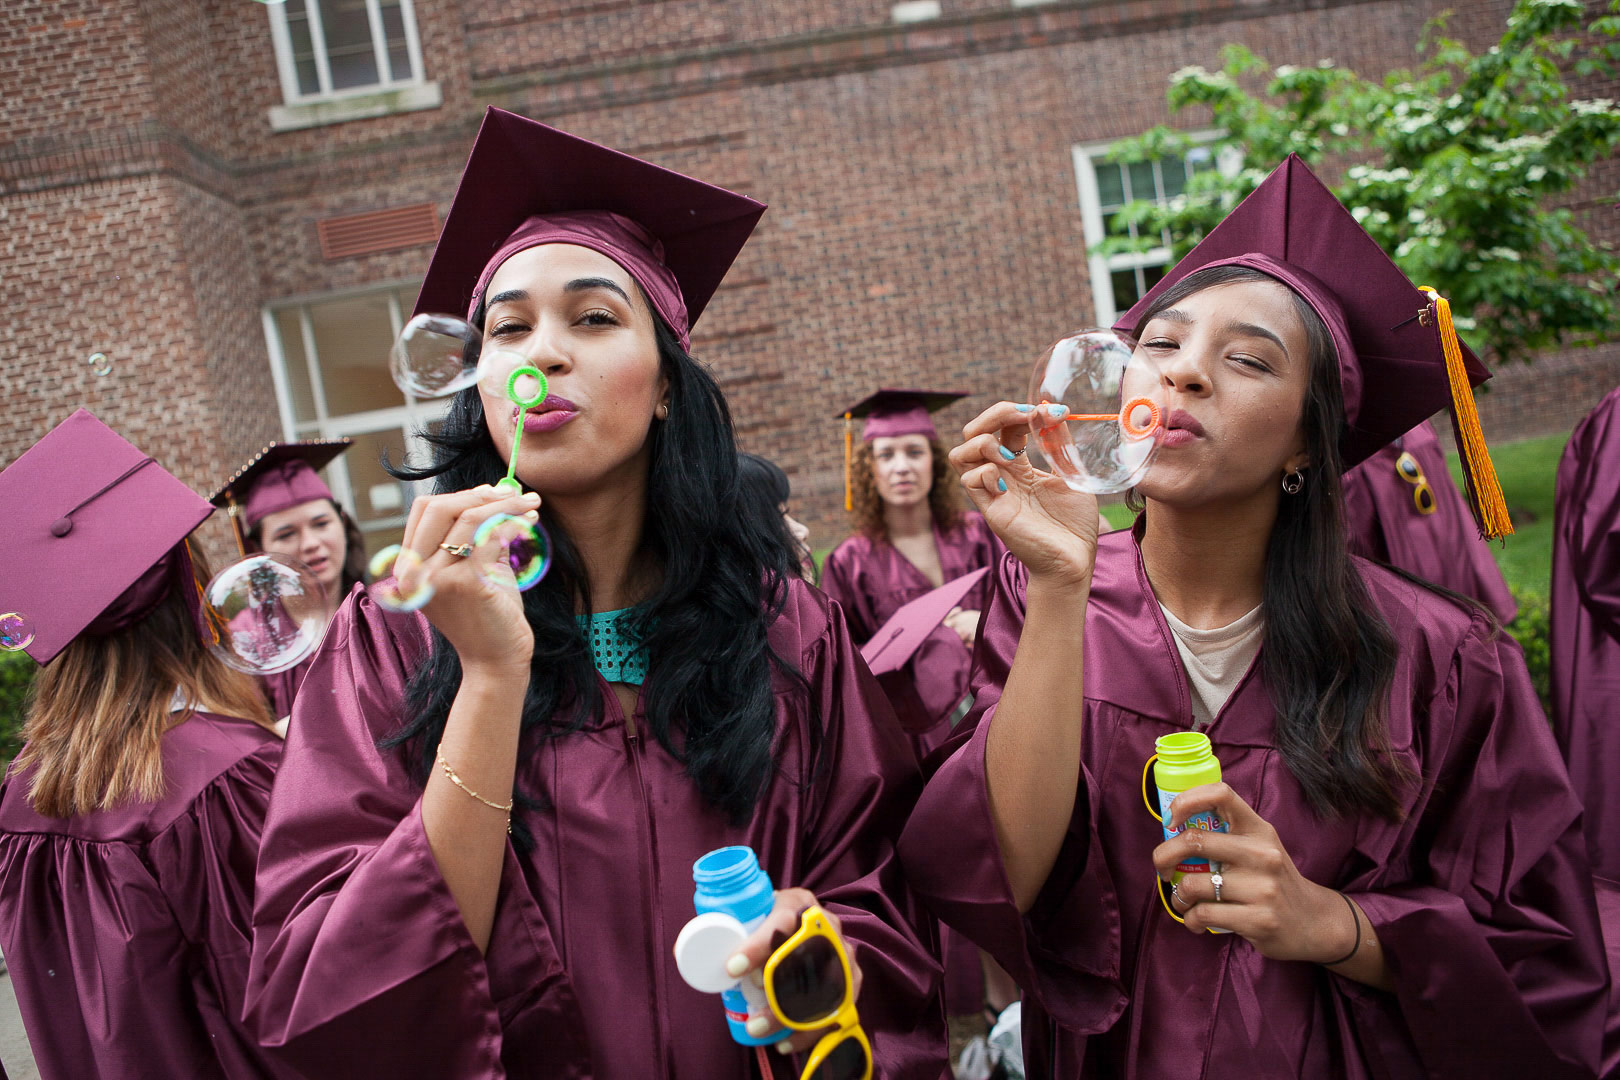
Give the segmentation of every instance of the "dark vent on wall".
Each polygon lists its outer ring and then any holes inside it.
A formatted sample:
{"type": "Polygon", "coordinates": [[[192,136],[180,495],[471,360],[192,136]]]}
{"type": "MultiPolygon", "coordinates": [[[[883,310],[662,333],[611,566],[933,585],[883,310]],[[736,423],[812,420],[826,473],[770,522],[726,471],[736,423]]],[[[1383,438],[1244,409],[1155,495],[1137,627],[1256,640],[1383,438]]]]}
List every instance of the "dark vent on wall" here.
{"type": "Polygon", "coordinates": [[[332,260],[417,246],[433,244],[437,240],[439,229],[436,205],[430,202],[326,219],[317,222],[317,230],[324,260],[332,260]]]}

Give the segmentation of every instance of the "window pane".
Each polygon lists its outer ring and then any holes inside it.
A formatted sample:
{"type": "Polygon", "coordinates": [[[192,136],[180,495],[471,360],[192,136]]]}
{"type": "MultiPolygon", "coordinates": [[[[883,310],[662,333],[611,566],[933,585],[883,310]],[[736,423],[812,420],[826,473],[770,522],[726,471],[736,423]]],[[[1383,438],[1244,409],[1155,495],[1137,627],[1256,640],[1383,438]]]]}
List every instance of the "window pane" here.
{"type": "Polygon", "coordinates": [[[1097,161],[1095,166],[1100,206],[1105,209],[1122,205],[1125,201],[1122,168],[1117,164],[1101,161],[1097,161]]]}
{"type": "Polygon", "coordinates": [[[1172,198],[1180,194],[1185,190],[1187,173],[1184,163],[1178,159],[1167,159],[1160,162],[1163,192],[1165,198],[1172,198]]]}
{"type": "Polygon", "coordinates": [[[1156,265],[1139,268],[1139,281],[1143,293],[1155,286],[1165,275],[1168,265],[1156,265]]]}
{"type": "Polygon", "coordinates": [[[342,458],[348,469],[356,520],[363,527],[402,518],[409,511],[409,497],[406,485],[390,476],[382,466],[382,453],[387,452],[389,462],[397,466],[405,461],[405,433],[398,428],[352,436],[356,443],[342,458]]]}
{"type": "Polygon", "coordinates": [[[1209,147],[1205,146],[1191,148],[1187,156],[1188,175],[1199,173],[1215,167],[1214,157],[1209,147]]]}
{"type": "Polygon", "coordinates": [[[364,0],[323,0],[319,8],[333,90],[337,90],[379,84],[380,78],[377,69],[369,19],[364,0]]]}
{"type": "Polygon", "coordinates": [[[1144,290],[1138,285],[1137,272],[1133,269],[1113,270],[1110,275],[1114,296],[1114,304],[1116,315],[1129,309],[1141,296],[1144,290]]]}
{"type": "Polygon", "coordinates": [[[401,7],[398,2],[385,1],[380,8],[392,79],[396,81],[407,81],[416,77],[411,70],[401,7]]]}
{"type": "Polygon", "coordinates": [[[286,22],[292,50],[292,59],[300,94],[307,95],[319,94],[320,89],[307,11],[303,0],[286,0],[285,7],[286,22]]]}
{"type": "Polygon", "coordinates": [[[405,399],[391,378],[387,363],[393,335],[386,292],[317,304],[309,307],[328,415],[335,416],[403,405],[405,399]]]}
{"type": "Polygon", "coordinates": [[[293,308],[275,312],[275,323],[281,342],[284,366],[296,421],[302,423],[317,420],[300,325],[299,309],[293,308]]]}
{"type": "Polygon", "coordinates": [[[1154,176],[1153,162],[1149,161],[1130,162],[1129,169],[1129,195],[1132,200],[1152,200],[1158,197],[1154,176]]]}

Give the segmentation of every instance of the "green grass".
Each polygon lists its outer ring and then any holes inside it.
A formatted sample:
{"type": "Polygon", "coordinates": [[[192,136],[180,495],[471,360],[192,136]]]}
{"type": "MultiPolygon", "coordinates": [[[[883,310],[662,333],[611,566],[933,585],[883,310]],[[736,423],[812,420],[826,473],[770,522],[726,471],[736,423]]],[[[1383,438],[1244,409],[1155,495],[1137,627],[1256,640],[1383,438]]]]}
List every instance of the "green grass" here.
{"type": "MultiPolygon", "coordinates": [[[[1570,435],[1564,433],[1491,447],[1491,454],[1516,532],[1502,543],[1490,546],[1509,586],[1544,598],[1549,595],[1554,516],[1554,493],[1557,465],[1570,435]]],[[[1461,490],[1462,474],[1457,453],[1449,453],[1448,458],[1454,480],[1461,490]]]]}

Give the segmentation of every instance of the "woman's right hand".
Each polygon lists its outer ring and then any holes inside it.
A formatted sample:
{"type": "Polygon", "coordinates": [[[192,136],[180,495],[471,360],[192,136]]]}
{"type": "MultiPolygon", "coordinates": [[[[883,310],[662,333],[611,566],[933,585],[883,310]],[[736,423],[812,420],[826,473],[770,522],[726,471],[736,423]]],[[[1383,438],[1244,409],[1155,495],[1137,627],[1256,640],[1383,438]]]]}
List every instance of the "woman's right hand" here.
{"type": "Polygon", "coordinates": [[[948,455],[968,496],[1003,543],[1026,567],[1032,580],[1065,587],[1088,584],[1095,561],[1100,514],[1094,496],[1069,488],[1060,478],[1032,466],[1025,455],[1016,453],[1026,447],[1032,415],[1040,422],[1063,423],[1051,417],[1048,406],[1031,407],[1003,401],[991,406],[963,428],[964,442],[948,455]]]}
{"type": "Polygon", "coordinates": [[[456,650],[463,668],[527,673],[533,649],[533,633],[524,615],[521,594],[514,584],[491,581],[486,574],[499,553],[491,550],[476,550],[466,556],[452,554],[443,547],[470,543],[482,522],[499,513],[537,520],[540,496],[535,493],[509,495],[488,484],[464,491],[416,498],[412,506],[401,545],[422,559],[420,565],[401,571],[401,590],[411,593],[425,577],[435,592],[422,611],[456,650]]]}

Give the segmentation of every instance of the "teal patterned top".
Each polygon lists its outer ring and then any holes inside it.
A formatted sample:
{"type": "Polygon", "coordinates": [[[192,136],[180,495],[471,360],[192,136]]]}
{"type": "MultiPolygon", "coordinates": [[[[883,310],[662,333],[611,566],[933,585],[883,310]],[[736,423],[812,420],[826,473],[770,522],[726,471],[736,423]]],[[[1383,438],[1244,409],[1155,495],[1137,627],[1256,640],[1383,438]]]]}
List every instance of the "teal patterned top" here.
{"type": "Polygon", "coordinates": [[[620,609],[576,618],[592,649],[595,666],[606,682],[641,686],[645,680],[647,668],[647,655],[645,649],[633,638],[619,631],[619,617],[632,609],[620,609]]]}

